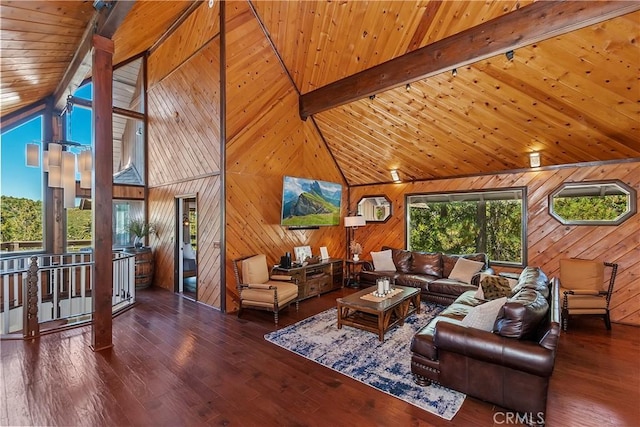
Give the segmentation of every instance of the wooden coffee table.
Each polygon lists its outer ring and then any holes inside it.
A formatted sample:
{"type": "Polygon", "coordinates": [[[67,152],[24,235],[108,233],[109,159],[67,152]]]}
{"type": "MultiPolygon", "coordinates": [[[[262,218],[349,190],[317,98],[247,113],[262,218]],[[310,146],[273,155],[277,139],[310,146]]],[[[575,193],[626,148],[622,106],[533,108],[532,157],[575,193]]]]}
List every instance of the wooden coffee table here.
{"type": "Polygon", "coordinates": [[[337,326],[339,330],[344,325],[350,326],[372,332],[377,333],[380,341],[384,341],[384,334],[395,325],[403,325],[406,317],[415,312],[420,313],[420,292],[417,288],[398,286],[394,288],[402,290],[398,294],[379,302],[371,301],[360,298],[365,295],[370,294],[378,288],[374,286],[337,300],[337,326]]]}

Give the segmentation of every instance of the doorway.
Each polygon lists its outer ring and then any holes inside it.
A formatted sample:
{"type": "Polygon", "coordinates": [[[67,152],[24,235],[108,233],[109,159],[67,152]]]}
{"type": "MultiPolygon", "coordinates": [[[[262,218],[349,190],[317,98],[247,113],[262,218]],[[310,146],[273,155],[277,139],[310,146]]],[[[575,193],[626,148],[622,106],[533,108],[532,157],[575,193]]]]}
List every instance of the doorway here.
{"type": "Polygon", "coordinates": [[[176,197],[176,234],[175,238],[176,244],[175,256],[176,260],[176,291],[185,297],[192,299],[197,301],[198,287],[198,245],[197,196],[194,195],[176,197]]]}

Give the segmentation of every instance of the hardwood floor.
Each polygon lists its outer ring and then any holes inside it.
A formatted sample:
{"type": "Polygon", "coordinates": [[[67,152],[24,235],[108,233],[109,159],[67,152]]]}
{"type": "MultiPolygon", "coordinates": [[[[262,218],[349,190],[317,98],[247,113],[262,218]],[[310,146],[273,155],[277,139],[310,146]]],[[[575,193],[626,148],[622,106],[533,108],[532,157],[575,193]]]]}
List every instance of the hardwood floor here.
{"type": "MultiPolygon", "coordinates": [[[[115,318],[113,324],[114,348],[98,353],[90,350],[91,330],[85,327],[43,336],[34,341],[1,341],[1,374],[0,425],[51,425],[96,426],[156,425],[317,426],[487,426],[509,424],[502,409],[469,397],[453,420],[449,422],[264,341],[263,334],[274,330],[272,314],[247,309],[239,319],[157,288],[139,291],[137,306],[115,318]]],[[[569,332],[562,335],[547,406],[547,426],[632,426],[640,419],[639,328],[615,324],[609,333],[600,319],[572,321],[569,332]]],[[[281,327],[336,305],[335,298],[351,293],[352,289],[342,289],[301,303],[298,313],[293,306],[281,313],[281,327]]]]}

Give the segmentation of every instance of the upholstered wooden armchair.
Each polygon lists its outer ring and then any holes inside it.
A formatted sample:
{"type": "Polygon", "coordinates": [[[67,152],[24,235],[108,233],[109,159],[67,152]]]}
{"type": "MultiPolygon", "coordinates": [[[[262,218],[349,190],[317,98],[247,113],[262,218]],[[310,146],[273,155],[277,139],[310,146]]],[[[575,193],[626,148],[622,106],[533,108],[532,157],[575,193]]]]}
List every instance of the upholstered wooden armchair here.
{"type": "Polygon", "coordinates": [[[609,304],[617,272],[618,265],[614,263],[579,259],[560,259],[560,291],[563,298],[562,311],[562,321],[563,331],[567,330],[569,316],[580,315],[593,315],[603,317],[607,331],[611,329],[609,310],[609,304]],[[608,285],[605,285],[605,268],[611,268],[611,274],[608,281],[608,285]]]}
{"type": "Polygon", "coordinates": [[[265,254],[261,254],[243,257],[233,260],[233,265],[240,301],[238,316],[239,318],[243,308],[249,308],[273,311],[275,323],[277,325],[279,311],[294,302],[298,310],[298,286],[292,280],[290,276],[274,275],[270,276],[265,254]]]}

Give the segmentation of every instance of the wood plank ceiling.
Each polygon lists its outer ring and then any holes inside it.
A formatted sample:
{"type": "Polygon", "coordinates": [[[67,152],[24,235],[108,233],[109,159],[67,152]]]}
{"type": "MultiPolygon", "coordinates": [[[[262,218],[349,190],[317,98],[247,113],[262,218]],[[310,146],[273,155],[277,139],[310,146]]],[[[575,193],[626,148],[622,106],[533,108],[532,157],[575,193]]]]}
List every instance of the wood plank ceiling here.
{"type": "MultiPolygon", "coordinates": [[[[640,92],[640,12],[634,12],[516,50],[512,61],[501,54],[458,69],[456,77],[449,71],[393,89],[313,115],[313,119],[349,185],[390,182],[389,169],[397,169],[404,181],[484,174],[527,168],[529,152],[540,151],[543,166],[640,158],[639,106],[640,92]]],[[[329,2],[322,0],[297,2],[279,1],[252,1],[257,18],[262,22],[297,90],[301,95],[533,3],[529,1],[359,1],[329,2]]],[[[0,1],[2,61],[2,116],[52,93],[92,14],[92,1],[5,1],[0,1]]],[[[192,3],[183,1],[138,1],[114,36],[116,63],[152,47],[192,3]]]]}

